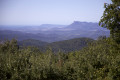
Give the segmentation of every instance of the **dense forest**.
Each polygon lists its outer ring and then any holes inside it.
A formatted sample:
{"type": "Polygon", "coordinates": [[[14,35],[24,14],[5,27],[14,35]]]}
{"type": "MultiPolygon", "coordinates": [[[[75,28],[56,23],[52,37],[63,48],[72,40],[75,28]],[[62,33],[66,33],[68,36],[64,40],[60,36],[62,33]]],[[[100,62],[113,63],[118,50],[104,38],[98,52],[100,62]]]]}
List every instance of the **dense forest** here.
{"type": "Polygon", "coordinates": [[[54,53],[59,52],[68,53],[66,52],[76,51],[80,50],[88,45],[89,43],[95,41],[93,39],[89,38],[77,38],[73,39],[61,41],[50,43],[44,42],[39,40],[29,39],[21,41],[18,41],[18,44],[20,48],[26,47],[30,46],[39,48],[42,52],[44,52],[48,49],[52,49],[50,50],[54,53]]]}
{"type": "MultiPolygon", "coordinates": [[[[105,4],[105,10],[103,15],[100,21],[100,26],[105,27],[110,30],[110,37],[106,38],[105,37],[101,37],[97,40],[88,43],[87,46],[78,51],[79,50],[71,51],[73,52],[64,53],[59,51],[54,54],[52,50],[48,49],[44,52],[40,52],[42,51],[38,48],[34,47],[26,47],[22,48],[18,45],[17,40],[14,39],[10,41],[9,40],[3,41],[0,42],[0,79],[3,80],[120,80],[120,14],[119,16],[120,10],[120,0],[112,0],[112,4],[105,4]]],[[[67,44],[66,42],[62,44],[60,43],[59,45],[67,44]]],[[[52,43],[52,44],[54,48],[54,43],[52,43]]],[[[70,48],[70,45],[66,45],[69,46],[70,48]]],[[[35,43],[34,43],[34,44],[38,45],[35,43]]]]}
{"type": "Polygon", "coordinates": [[[88,46],[81,50],[80,51],[70,52],[66,54],[60,52],[56,54],[53,54],[51,50],[48,50],[44,53],[41,52],[38,48],[32,47],[28,47],[23,49],[19,49],[19,46],[17,45],[17,41],[13,39],[12,41],[7,41],[3,43],[0,44],[0,79],[5,80],[11,79],[14,80],[18,79],[19,80],[25,79],[28,80],[28,79],[33,80],[89,80],[87,79],[94,80],[119,80],[120,78],[120,58],[119,60],[120,54],[120,45],[113,41],[112,39],[108,38],[106,39],[101,39],[93,42],[88,45],[88,46]]]}

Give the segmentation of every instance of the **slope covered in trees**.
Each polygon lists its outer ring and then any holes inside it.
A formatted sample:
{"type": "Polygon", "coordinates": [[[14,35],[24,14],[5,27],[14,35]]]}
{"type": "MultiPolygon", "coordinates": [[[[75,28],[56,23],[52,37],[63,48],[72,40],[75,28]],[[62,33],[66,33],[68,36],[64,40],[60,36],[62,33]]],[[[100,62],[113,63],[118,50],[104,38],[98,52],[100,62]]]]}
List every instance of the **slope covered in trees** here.
{"type": "Polygon", "coordinates": [[[23,46],[33,46],[37,47],[44,46],[48,44],[49,43],[38,40],[30,39],[26,39],[28,40],[18,41],[18,45],[23,46]]]}
{"type": "Polygon", "coordinates": [[[23,47],[26,46],[32,46],[37,47],[42,51],[44,51],[49,48],[53,51],[51,52],[55,52],[54,53],[61,51],[59,52],[65,52],[66,53],[67,52],[76,51],[80,50],[88,45],[89,43],[95,41],[93,39],[87,38],[76,38],[74,39],[73,39],[61,41],[50,43],[45,42],[37,40],[31,39],[20,41],[18,41],[18,44],[23,47]]]}
{"type": "Polygon", "coordinates": [[[54,42],[47,45],[47,47],[50,47],[51,48],[53,52],[57,52],[61,51],[62,52],[66,52],[77,51],[87,46],[88,44],[89,43],[95,41],[93,39],[87,38],[77,38],[73,39],[67,40],[56,42],[54,42]]]}

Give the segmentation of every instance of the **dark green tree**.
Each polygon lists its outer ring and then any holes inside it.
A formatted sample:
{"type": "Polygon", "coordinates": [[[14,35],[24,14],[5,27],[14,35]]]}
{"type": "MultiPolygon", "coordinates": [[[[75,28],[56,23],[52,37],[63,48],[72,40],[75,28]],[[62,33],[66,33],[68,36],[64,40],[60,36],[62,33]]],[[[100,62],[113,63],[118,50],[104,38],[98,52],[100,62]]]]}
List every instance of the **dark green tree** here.
{"type": "Polygon", "coordinates": [[[120,43],[120,0],[110,0],[113,2],[109,4],[106,3],[104,4],[105,10],[102,17],[101,18],[100,23],[99,21],[99,25],[106,28],[110,30],[110,36],[118,43],[120,43]]]}

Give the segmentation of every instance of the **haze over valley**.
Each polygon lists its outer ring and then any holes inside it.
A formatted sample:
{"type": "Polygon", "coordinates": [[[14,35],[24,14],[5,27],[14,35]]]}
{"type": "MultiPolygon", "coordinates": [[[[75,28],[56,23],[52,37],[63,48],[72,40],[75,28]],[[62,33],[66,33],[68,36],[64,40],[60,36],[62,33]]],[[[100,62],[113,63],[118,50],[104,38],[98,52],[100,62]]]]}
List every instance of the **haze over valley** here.
{"type": "Polygon", "coordinates": [[[105,28],[100,27],[98,24],[99,23],[85,22],[75,21],[69,25],[61,25],[47,24],[43,24],[39,26],[2,26],[1,24],[0,29],[0,34],[1,38],[0,38],[1,40],[8,39],[10,40],[14,38],[20,41],[23,40],[28,39],[32,39],[39,40],[47,42],[53,42],[65,40],[71,39],[75,38],[86,37],[94,39],[96,39],[100,36],[104,36],[108,37],[110,35],[110,31],[105,28]]]}

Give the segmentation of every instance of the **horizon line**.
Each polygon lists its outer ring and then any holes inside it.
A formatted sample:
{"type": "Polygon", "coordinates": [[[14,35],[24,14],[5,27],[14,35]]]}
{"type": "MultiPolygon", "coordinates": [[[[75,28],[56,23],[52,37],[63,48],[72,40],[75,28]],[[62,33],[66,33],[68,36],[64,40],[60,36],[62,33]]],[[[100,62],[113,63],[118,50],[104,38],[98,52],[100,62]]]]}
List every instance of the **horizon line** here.
{"type": "Polygon", "coordinates": [[[39,26],[48,24],[49,25],[69,25],[75,22],[79,22],[92,23],[98,23],[100,22],[96,22],[84,21],[73,21],[72,23],[68,24],[62,24],[50,23],[37,24],[0,24],[0,26],[39,26]]]}

